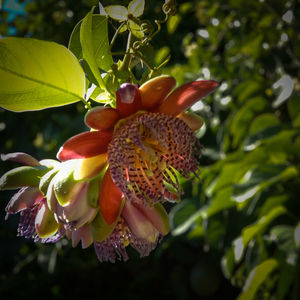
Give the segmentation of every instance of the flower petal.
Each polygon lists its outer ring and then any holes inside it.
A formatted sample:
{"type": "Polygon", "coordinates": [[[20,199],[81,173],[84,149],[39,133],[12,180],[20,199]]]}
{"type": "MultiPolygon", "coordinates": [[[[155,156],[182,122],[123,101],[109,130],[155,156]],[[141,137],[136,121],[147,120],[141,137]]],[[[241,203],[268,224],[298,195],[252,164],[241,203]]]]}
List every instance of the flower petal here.
{"type": "Polygon", "coordinates": [[[175,86],[176,85],[176,81],[173,77],[165,75],[157,77],[156,77],[146,82],[139,88],[141,95],[141,102],[144,109],[150,110],[160,105],[169,93],[175,86]]]}
{"type": "Polygon", "coordinates": [[[119,115],[116,109],[108,107],[100,106],[92,108],[86,115],[85,118],[85,123],[88,127],[101,130],[105,130],[113,127],[116,122],[118,121],[119,117],[119,115]]]}
{"type": "Polygon", "coordinates": [[[90,225],[88,224],[84,226],[75,231],[74,229],[72,232],[72,247],[76,247],[80,240],[81,240],[82,244],[82,248],[84,249],[90,246],[93,242],[93,238],[90,231],[90,225]]]}
{"type": "Polygon", "coordinates": [[[178,117],[184,121],[193,131],[195,131],[201,128],[204,123],[202,118],[198,115],[194,113],[188,112],[182,112],[178,117]]]}
{"type": "Polygon", "coordinates": [[[1,160],[4,161],[8,160],[16,162],[24,165],[31,166],[40,166],[40,164],[35,158],[28,154],[21,152],[14,152],[16,153],[2,154],[1,155],[1,160]]]}
{"type": "Polygon", "coordinates": [[[139,205],[136,203],[135,205],[160,233],[164,235],[168,234],[170,227],[169,219],[168,215],[163,206],[161,203],[156,203],[152,206],[139,205]]]}
{"type": "Polygon", "coordinates": [[[187,83],[181,86],[174,90],[156,110],[158,112],[176,116],[185,110],[192,105],[197,101],[206,96],[215,90],[219,85],[218,81],[210,80],[198,80],[200,81],[195,81],[187,83]]]}
{"type": "Polygon", "coordinates": [[[136,204],[131,201],[126,201],[122,213],[122,215],[133,234],[138,238],[140,238],[152,243],[154,243],[157,239],[159,233],[157,229],[155,227],[139,208],[136,204]]]}
{"type": "Polygon", "coordinates": [[[13,196],[6,207],[7,216],[10,214],[14,214],[28,208],[32,208],[36,201],[41,195],[41,194],[38,188],[32,187],[25,187],[23,188],[22,188],[15,194],[13,196]]]}
{"type": "Polygon", "coordinates": [[[107,153],[103,153],[89,158],[82,159],[78,159],[76,164],[74,168],[74,174],[73,172],[74,180],[78,181],[87,178],[89,178],[93,177],[101,171],[105,166],[107,162],[107,153]]]}
{"type": "Polygon", "coordinates": [[[110,131],[101,131],[85,132],[74,136],[67,140],[63,146],[60,149],[57,155],[57,158],[62,161],[73,159],[77,159],[91,157],[106,152],[108,144],[112,140],[113,131],[109,130],[110,131]]]}
{"type": "Polygon", "coordinates": [[[111,177],[110,171],[108,168],[102,180],[100,189],[99,202],[101,212],[107,224],[111,224],[116,220],[119,215],[119,211],[121,206],[122,200],[122,193],[119,189],[114,183],[111,177]]]}
{"type": "Polygon", "coordinates": [[[68,194],[71,200],[67,203],[69,204],[61,207],[61,204],[57,206],[57,214],[60,219],[65,223],[69,223],[74,221],[76,222],[87,214],[91,208],[88,202],[88,183],[82,182],[75,184],[72,189],[68,194]]]}
{"type": "Polygon", "coordinates": [[[125,118],[141,109],[142,109],[140,92],[138,87],[129,83],[126,83],[121,85],[121,86],[116,92],[117,103],[116,104],[117,110],[121,118],[125,118]]]}

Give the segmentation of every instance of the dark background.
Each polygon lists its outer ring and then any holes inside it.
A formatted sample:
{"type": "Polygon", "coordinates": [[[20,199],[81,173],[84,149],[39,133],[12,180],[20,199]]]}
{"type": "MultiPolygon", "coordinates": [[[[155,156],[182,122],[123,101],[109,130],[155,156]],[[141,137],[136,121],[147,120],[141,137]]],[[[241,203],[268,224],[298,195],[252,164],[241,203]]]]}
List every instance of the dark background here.
{"type": "MultiPolygon", "coordinates": [[[[85,297],[135,299],[236,299],[240,293],[254,267],[269,259],[274,259],[278,264],[275,271],[263,275],[264,281],[258,286],[256,294],[252,299],[299,299],[299,240],[296,235],[300,217],[299,190],[300,141],[299,134],[300,121],[299,76],[300,55],[299,34],[299,0],[280,1],[234,0],[204,1],[178,1],[178,14],[172,18],[151,44],[157,53],[152,62],[157,63],[170,53],[172,57],[163,73],[174,75],[179,84],[199,78],[211,78],[223,82],[221,88],[194,109],[204,118],[206,125],[200,140],[206,149],[200,161],[202,168],[201,182],[193,185],[189,182],[184,182],[185,194],[177,208],[170,207],[173,230],[149,257],[140,259],[134,251],[129,249],[129,262],[99,263],[92,247],[82,251],[79,246],[73,249],[65,239],[55,245],[40,245],[16,236],[17,216],[12,216],[5,222],[5,207],[14,191],[1,191],[0,200],[0,297],[6,297],[72,299],[85,297]],[[247,226],[259,226],[240,261],[235,261],[230,255],[234,239],[240,237],[247,226]],[[175,231],[196,212],[206,206],[211,209],[208,218],[196,218],[182,234],[175,231]],[[260,226],[261,218],[280,205],[288,211],[277,218],[267,220],[266,225],[260,226]],[[245,150],[251,141],[255,141],[255,149],[245,150]],[[246,193],[252,188],[259,189],[252,196],[246,193]],[[252,172],[250,178],[244,176],[248,171],[252,172]]],[[[67,138],[86,129],[83,122],[84,108],[82,103],[34,112],[14,113],[0,109],[0,153],[20,151],[29,153],[38,159],[54,158],[58,149],[67,138]]],[[[0,34],[32,37],[57,42],[66,46],[73,28],[98,1],[88,0],[72,1],[37,0],[33,1],[18,1],[25,8],[16,10],[5,0],[0,15],[0,34]]],[[[164,17],[161,11],[162,1],[148,1],[143,19],[153,21],[164,17]]],[[[0,166],[1,174],[17,165],[2,162],[0,166]]],[[[113,3],[127,5],[129,1],[102,1],[103,6],[113,3]]],[[[118,39],[116,47],[124,46],[125,36],[118,39]]],[[[111,34],[116,24],[111,22],[111,34]]]]}

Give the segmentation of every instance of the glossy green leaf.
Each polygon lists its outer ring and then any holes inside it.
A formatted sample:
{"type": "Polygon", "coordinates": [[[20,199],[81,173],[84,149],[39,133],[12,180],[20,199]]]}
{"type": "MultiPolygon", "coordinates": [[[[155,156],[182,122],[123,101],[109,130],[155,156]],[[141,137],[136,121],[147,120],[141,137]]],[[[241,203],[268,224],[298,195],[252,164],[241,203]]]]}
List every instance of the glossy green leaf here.
{"type": "Polygon", "coordinates": [[[278,283],[277,285],[276,300],[282,300],[286,299],[286,297],[289,291],[291,285],[296,275],[297,269],[296,271],[296,267],[295,267],[288,264],[281,266],[280,271],[278,283]]]}
{"type": "Polygon", "coordinates": [[[254,134],[266,128],[274,126],[279,125],[279,120],[274,114],[270,113],[264,113],[255,118],[251,124],[249,131],[249,134],[253,135],[254,134]]]}
{"type": "Polygon", "coordinates": [[[129,3],[128,8],[128,12],[134,16],[135,17],[139,17],[143,14],[144,10],[145,2],[144,0],[133,0],[129,3]]]}
{"type": "Polygon", "coordinates": [[[278,262],[274,259],[267,259],[261,263],[252,270],[248,276],[248,277],[243,288],[243,291],[237,299],[238,300],[249,300],[254,299],[255,295],[257,291],[261,285],[267,278],[271,273],[273,271],[278,267],[278,262]]]}
{"type": "Polygon", "coordinates": [[[113,5],[105,7],[105,9],[106,13],[112,18],[120,22],[128,20],[127,19],[128,11],[126,7],[118,5],[113,5]]]}
{"type": "MultiPolygon", "coordinates": [[[[97,37],[93,33],[93,8],[86,16],[82,21],[80,29],[80,42],[82,49],[82,54],[83,58],[88,64],[98,84],[103,89],[105,85],[100,72],[98,68],[97,56],[100,56],[100,59],[108,54],[105,52],[108,51],[108,44],[104,43],[100,43],[100,47],[96,48],[94,46],[94,37],[97,37]],[[103,51],[102,56],[99,52],[100,50],[103,51]]],[[[107,38],[107,19],[105,16],[99,16],[102,20],[102,26],[100,22],[97,26],[104,35],[106,32],[106,35],[104,36],[105,42],[107,38]],[[103,33],[102,31],[102,27],[103,25],[103,33]]]]}
{"type": "Polygon", "coordinates": [[[263,111],[267,105],[267,103],[265,99],[261,97],[255,97],[257,98],[253,98],[245,103],[245,104],[235,115],[231,124],[230,131],[233,136],[233,140],[232,143],[233,147],[237,147],[242,138],[244,137],[248,130],[251,122],[256,114],[263,111]]]}
{"type": "MultiPolygon", "coordinates": [[[[92,17],[92,36],[86,37],[92,40],[92,47],[98,68],[105,70],[103,71],[108,71],[113,63],[113,60],[111,54],[108,37],[108,30],[107,17],[105,16],[97,15],[93,14],[92,17]]],[[[83,58],[82,48],[80,40],[80,32],[83,21],[82,19],[74,28],[70,38],[68,47],[74,54],[79,60],[83,58]]]]}
{"type": "Polygon", "coordinates": [[[258,94],[262,94],[263,88],[263,81],[261,80],[256,80],[258,81],[252,80],[244,80],[235,88],[233,92],[233,96],[236,96],[238,99],[238,103],[241,104],[247,101],[252,98],[256,95],[258,94]]]}
{"type": "Polygon", "coordinates": [[[234,252],[232,247],[229,248],[229,249],[223,257],[221,261],[221,266],[224,276],[228,279],[230,279],[233,273],[234,268],[235,264],[234,263],[235,261],[234,256],[234,252]]]}
{"type": "Polygon", "coordinates": [[[277,165],[262,165],[249,171],[247,175],[245,180],[241,183],[234,186],[233,197],[237,202],[242,202],[252,197],[257,193],[267,188],[273,184],[279,181],[284,181],[294,177],[298,175],[298,171],[295,166],[277,165]]]}
{"type": "Polygon", "coordinates": [[[272,138],[273,137],[277,135],[284,130],[284,126],[280,124],[281,125],[276,125],[264,128],[265,129],[260,130],[249,136],[245,139],[244,144],[244,149],[248,151],[251,150],[255,149],[257,147],[266,139],[272,138]]]}
{"type": "Polygon", "coordinates": [[[296,94],[288,99],[287,105],[289,114],[290,116],[293,121],[293,125],[298,128],[300,127],[300,106],[299,95],[299,91],[297,96],[297,94],[296,94]]]}
{"type": "Polygon", "coordinates": [[[168,33],[171,35],[175,32],[177,28],[181,21],[182,17],[179,15],[175,15],[173,16],[172,16],[168,19],[167,26],[168,33]]]}
{"type": "Polygon", "coordinates": [[[53,42],[49,42],[28,38],[22,38],[10,37],[0,40],[0,106],[13,111],[23,111],[38,110],[73,103],[83,99],[85,91],[85,78],[84,73],[80,65],[72,53],[63,46],[53,42]]]}
{"type": "Polygon", "coordinates": [[[264,202],[259,211],[259,215],[258,217],[259,219],[266,215],[270,211],[276,206],[283,205],[284,205],[287,200],[289,199],[289,195],[286,193],[287,194],[282,194],[268,197],[264,202]]]}
{"type": "Polygon", "coordinates": [[[273,238],[278,244],[278,248],[285,252],[289,254],[296,251],[296,246],[294,238],[294,230],[293,226],[287,225],[276,225],[278,226],[274,226],[271,230],[271,234],[273,238]]]}
{"type": "Polygon", "coordinates": [[[295,228],[294,233],[294,239],[296,248],[299,249],[300,247],[300,224],[299,222],[295,228]]]}
{"type": "Polygon", "coordinates": [[[283,214],[287,212],[284,206],[278,206],[274,208],[270,211],[270,212],[261,218],[254,224],[252,224],[244,228],[242,232],[243,244],[245,248],[251,240],[257,235],[263,233],[266,228],[274,219],[283,214]]]}
{"type": "Polygon", "coordinates": [[[170,219],[171,231],[174,236],[182,234],[188,230],[194,225],[197,220],[205,216],[206,215],[205,210],[205,208],[199,210],[197,207],[198,207],[198,201],[187,200],[178,204],[177,206],[173,207],[169,214],[170,219]]]}
{"type": "Polygon", "coordinates": [[[232,199],[232,186],[230,186],[220,190],[213,196],[210,204],[207,210],[207,216],[210,217],[219,212],[223,210],[227,209],[236,205],[236,204],[232,199]]]}

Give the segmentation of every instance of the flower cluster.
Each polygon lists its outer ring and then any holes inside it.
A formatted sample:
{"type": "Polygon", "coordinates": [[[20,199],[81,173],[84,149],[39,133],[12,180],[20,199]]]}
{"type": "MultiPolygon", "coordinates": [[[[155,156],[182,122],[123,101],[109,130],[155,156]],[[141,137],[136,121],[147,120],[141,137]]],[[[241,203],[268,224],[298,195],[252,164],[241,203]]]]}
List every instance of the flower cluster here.
{"type": "Polygon", "coordinates": [[[83,249],[93,244],[99,261],[127,260],[126,246],[131,245],[143,256],[148,255],[169,230],[169,217],[163,206],[164,201],[178,202],[181,191],[178,179],[178,175],[190,178],[191,174],[197,175],[200,148],[193,132],[202,126],[202,120],[194,114],[185,112],[188,107],[217,88],[219,84],[212,80],[193,81],[174,89],[176,82],[171,76],[159,76],[139,86],[128,83],[123,84],[116,92],[116,108],[108,107],[94,107],[85,115],[85,123],[91,130],[75,136],[66,141],[57,154],[58,161],[52,160],[38,161],[25,153],[14,153],[1,156],[2,160],[12,160],[26,165],[7,172],[0,180],[0,189],[20,188],[10,201],[6,209],[7,215],[21,213],[17,235],[43,242],[55,242],[65,236],[71,240],[74,247],[81,241],[83,249]]]}

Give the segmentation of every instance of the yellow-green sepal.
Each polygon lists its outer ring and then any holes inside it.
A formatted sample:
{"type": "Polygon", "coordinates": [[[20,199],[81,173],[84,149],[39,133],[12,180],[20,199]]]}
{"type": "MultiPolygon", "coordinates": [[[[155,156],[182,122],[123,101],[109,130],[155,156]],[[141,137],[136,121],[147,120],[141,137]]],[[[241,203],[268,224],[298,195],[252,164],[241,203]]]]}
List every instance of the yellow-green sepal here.
{"type": "Polygon", "coordinates": [[[169,233],[170,229],[170,224],[169,217],[164,207],[160,202],[154,204],[154,208],[157,213],[160,217],[160,222],[157,222],[155,227],[161,234],[166,235],[169,233]]]}
{"type": "Polygon", "coordinates": [[[88,195],[88,201],[90,206],[94,208],[96,208],[98,207],[99,191],[99,178],[95,178],[89,182],[88,195]]]}
{"type": "Polygon", "coordinates": [[[41,178],[39,185],[39,189],[44,196],[46,196],[48,189],[50,183],[54,176],[58,173],[58,169],[52,169],[41,178]]]}
{"type": "Polygon", "coordinates": [[[119,220],[119,218],[125,203],[125,199],[123,197],[122,200],[120,207],[119,215],[116,219],[112,224],[107,224],[104,218],[101,213],[101,211],[99,211],[97,215],[93,221],[90,225],[90,230],[93,237],[94,241],[100,242],[106,239],[113,231],[119,220]]]}
{"type": "Polygon", "coordinates": [[[47,201],[44,201],[40,203],[37,214],[35,220],[35,228],[37,233],[41,238],[45,238],[53,235],[57,232],[60,227],[60,225],[55,219],[53,212],[51,212],[47,205],[47,201]]]}
{"type": "Polygon", "coordinates": [[[38,166],[34,167],[28,166],[23,166],[21,167],[15,168],[9,171],[3,175],[0,179],[0,190],[14,189],[19,188],[25,186],[33,186],[37,187],[39,186],[40,178],[50,170],[47,167],[43,166],[38,166]]]}
{"type": "Polygon", "coordinates": [[[53,177],[53,186],[56,198],[59,203],[62,207],[67,206],[72,200],[71,193],[73,189],[73,188],[78,182],[74,180],[73,174],[74,170],[74,162],[72,161],[67,161],[63,163],[62,162],[60,169],[57,174],[53,177]]]}

